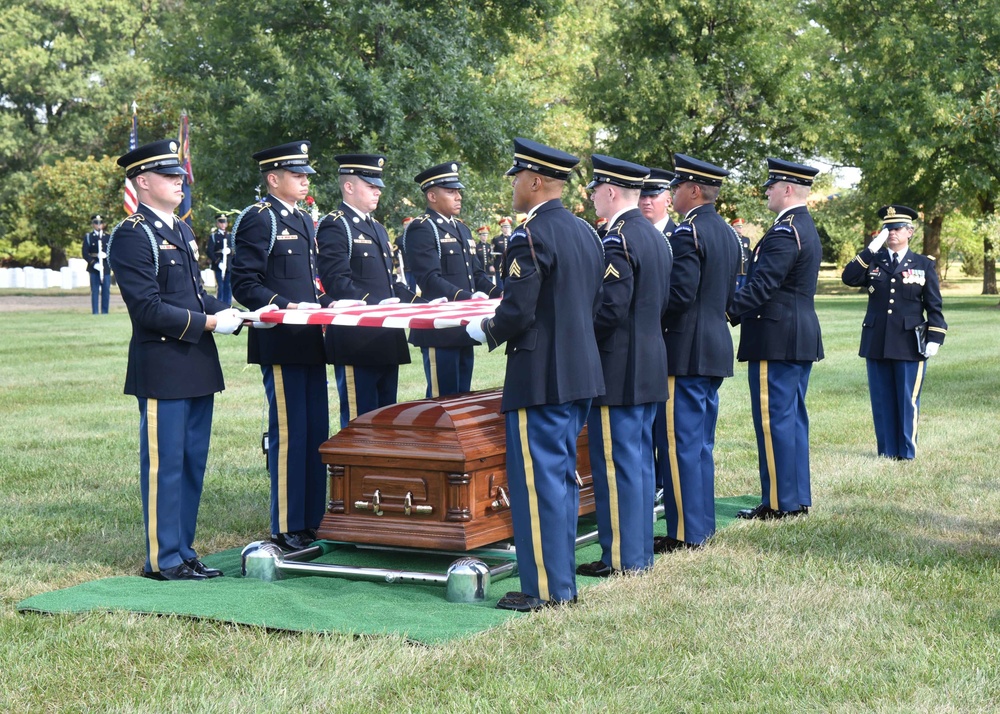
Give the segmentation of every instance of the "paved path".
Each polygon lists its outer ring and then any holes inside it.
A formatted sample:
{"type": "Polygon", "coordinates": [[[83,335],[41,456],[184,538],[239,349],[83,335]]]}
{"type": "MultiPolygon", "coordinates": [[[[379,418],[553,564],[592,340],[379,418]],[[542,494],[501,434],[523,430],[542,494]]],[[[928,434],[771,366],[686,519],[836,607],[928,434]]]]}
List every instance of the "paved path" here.
{"type": "MultiPolygon", "coordinates": [[[[90,295],[72,295],[56,296],[49,295],[39,296],[11,295],[0,295],[0,313],[7,312],[39,311],[54,310],[90,310],[90,295]]],[[[124,312],[126,308],[119,294],[111,293],[110,312],[124,312]]]]}

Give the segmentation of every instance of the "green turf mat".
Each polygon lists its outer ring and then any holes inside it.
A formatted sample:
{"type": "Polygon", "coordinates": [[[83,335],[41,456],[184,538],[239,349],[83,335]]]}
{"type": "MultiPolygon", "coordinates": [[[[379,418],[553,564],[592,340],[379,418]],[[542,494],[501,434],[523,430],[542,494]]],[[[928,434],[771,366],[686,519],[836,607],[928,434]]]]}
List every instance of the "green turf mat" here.
{"type": "MultiPolygon", "coordinates": [[[[136,576],[107,578],[27,598],[16,606],[20,612],[73,613],[92,611],[128,611],[151,614],[172,614],[294,631],[336,632],[360,635],[400,634],[408,639],[430,644],[474,633],[523,615],[495,609],[495,603],[504,593],[521,589],[516,576],[492,582],[485,603],[469,604],[448,603],[444,586],[376,583],[315,576],[298,576],[275,582],[265,582],[240,576],[240,548],[204,557],[205,564],[222,569],[226,576],[205,582],[159,582],[136,576]]],[[[314,561],[348,565],[444,573],[456,556],[420,555],[367,550],[341,546],[314,561]]],[[[717,525],[720,529],[732,522],[738,509],[755,506],[760,500],[755,496],[716,499],[717,525]]],[[[599,545],[593,544],[577,550],[577,563],[590,562],[600,558],[599,545]]],[[[581,588],[599,581],[593,578],[578,578],[581,588]]],[[[663,535],[665,523],[661,519],[654,530],[663,535]]]]}

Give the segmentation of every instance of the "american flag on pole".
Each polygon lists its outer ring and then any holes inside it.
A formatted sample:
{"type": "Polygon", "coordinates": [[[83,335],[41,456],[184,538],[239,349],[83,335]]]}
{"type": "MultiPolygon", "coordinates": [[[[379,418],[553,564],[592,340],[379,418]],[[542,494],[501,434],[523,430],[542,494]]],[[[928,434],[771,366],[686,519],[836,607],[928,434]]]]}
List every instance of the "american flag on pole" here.
{"type": "MultiPolygon", "coordinates": [[[[126,178],[124,185],[123,206],[126,214],[130,215],[136,212],[138,207],[137,195],[134,187],[130,179],[126,178]]],[[[135,150],[138,146],[137,125],[137,104],[133,100],[132,107],[132,113],[131,128],[129,140],[129,151],[135,150]]]]}
{"type": "Polygon", "coordinates": [[[178,209],[178,216],[190,226],[192,225],[192,207],[191,190],[194,180],[190,157],[189,132],[189,123],[187,113],[183,111],[181,117],[179,140],[179,160],[186,173],[183,186],[184,197],[178,209]]]}

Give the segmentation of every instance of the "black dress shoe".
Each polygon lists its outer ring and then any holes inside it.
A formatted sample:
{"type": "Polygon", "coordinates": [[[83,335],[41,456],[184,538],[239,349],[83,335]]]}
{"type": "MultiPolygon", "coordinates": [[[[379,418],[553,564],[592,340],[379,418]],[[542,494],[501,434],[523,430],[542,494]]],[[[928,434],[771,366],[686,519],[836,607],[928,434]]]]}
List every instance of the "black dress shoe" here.
{"type": "Polygon", "coordinates": [[[770,520],[782,518],[782,512],[774,510],[762,503],[752,509],[745,509],[737,512],[736,517],[741,519],[760,520],[770,520]]]}
{"type": "Polygon", "coordinates": [[[594,562],[582,564],[576,568],[576,574],[582,576],[604,578],[609,577],[614,571],[610,566],[603,563],[603,561],[594,561],[594,562]]]}
{"type": "Polygon", "coordinates": [[[218,569],[209,567],[197,558],[193,558],[183,561],[187,566],[196,573],[203,575],[207,578],[223,577],[223,572],[218,569]]]}
{"type": "Polygon", "coordinates": [[[298,551],[309,547],[315,540],[308,531],[299,531],[290,533],[281,533],[271,536],[271,541],[284,550],[289,551],[298,551]]]}
{"type": "Polygon", "coordinates": [[[668,553],[682,549],[696,549],[701,547],[701,544],[696,544],[678,540],[670,536],[654,536],[653,541],[653,553],[658,554],[668,553]]]}
{"type": "Polygon", "coordinates": [[[176,567],[161,570],[157,572],[144,571],[143,575],[148,578],[161,581],[200,581],[207,580],[208,576],[197,572],[187,565],[184,561],[176,567]]]}
{"type": "Polygon", "coordinates": [[[558,601],[552,600],[546,601],[522,592],[509,592],[497,602],[496,608],[520,612],[530,612],[537,611],[544,608],[557,606],[567,604],[574,604],[578,601],[575,597],[571,600],[563,601],[558,601]]]}

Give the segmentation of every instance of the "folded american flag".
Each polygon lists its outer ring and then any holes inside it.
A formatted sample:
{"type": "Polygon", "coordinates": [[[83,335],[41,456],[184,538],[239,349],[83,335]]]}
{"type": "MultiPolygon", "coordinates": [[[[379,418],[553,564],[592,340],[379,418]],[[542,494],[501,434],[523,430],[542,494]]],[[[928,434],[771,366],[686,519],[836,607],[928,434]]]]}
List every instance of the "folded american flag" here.
{"type": "Polygon", "coordinates": [[[297,325],[326,325],[426,329],[440,329],[462,326],[472,321],[493,316],[501,299],[476,299],[472,300],[440,303],[372,305],[338,308],[328,308],[313,310],[275,310],[264,312],[252,312],[240,313],[244,320],[297,325]]]}

